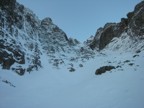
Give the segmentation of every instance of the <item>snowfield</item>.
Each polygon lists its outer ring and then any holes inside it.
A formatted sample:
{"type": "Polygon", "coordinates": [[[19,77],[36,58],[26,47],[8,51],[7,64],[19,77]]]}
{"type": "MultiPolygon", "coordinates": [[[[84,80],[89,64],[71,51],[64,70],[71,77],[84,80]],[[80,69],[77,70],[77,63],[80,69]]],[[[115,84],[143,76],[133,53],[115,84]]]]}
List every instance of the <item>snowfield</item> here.
{"type": "Polygon", "coordinates": [[[46,56],[42,55],[42,62],[43,68],[39,69],[38,71],[34,71],[30,73],[26,73],[24,76],[20,76],[13,72],[0,69],[0,108],[144,108],[144,62],[143,64],[144,58],[144,51],[138,52],[130,52],[110,51],[104,50],[106,51],[99,52],[96,53],[95,57],[85,62],[81,62],[74,61],[72,62],[76,70],[73,72],[69,72],[68,68],[69,66],[67,61],[58,68],[53,67],[48,61],[46,56]],[[100,75],[95,75],[95,71],[99,68],[103,66],[108,66],[110,65],[117,67],[117,68],[107,72],[100,75]],[[80,62],[83,66],[84,67],[79,67],[80,62]]]}

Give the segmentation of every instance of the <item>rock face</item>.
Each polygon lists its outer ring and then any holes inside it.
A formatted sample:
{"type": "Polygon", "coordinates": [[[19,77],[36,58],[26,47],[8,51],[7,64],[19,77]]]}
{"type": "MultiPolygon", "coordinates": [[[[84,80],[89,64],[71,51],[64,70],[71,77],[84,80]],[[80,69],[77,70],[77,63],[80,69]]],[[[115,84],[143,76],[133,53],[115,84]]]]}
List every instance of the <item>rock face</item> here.
{"type": "Polygon", "coordinates": [[[144,1],[143,1],[137,5],[136,6],[133,12],[131,12],[127,14],[127,18],[122,18],[120,23],[110,23],[104,24],[106,25],[102,28],[99,28],[97,31],[95,36],[93,40],[89,45],[91,48],[92,49],[98,48],[100,50],[104,49],[111,41],[114,37],[120,37],[122,33],[126,33],[133,38],[135,38],[137,36],[139,38],[144,38],[144,1]]]}
{"type": "Polygon", "coordinates": [[[47,50],[47,53],[54,53],[58,51],[62,51],[60,50],[65,49],[64,47],[69,45],[69,40],[67,36],[59,27],[54,24],[53,23],[51,19],[52,18],[46,18],[42,20],[40,26],[41,30],[39,31],[41,31],[40,38],[40,42],[45,44],[42,45],[45,50],[47,50]]]}
{"type": "Polygon", "coordinates": [[[39,31],[36,30],[39,28],[39,21],[32,12],[25,8],[24,6],[17,3],[16,0],[0,0],[1,4],[0,5],[0,29],[0,63],[3,69],[9,69],[11,68],[16,71],[21,69],[22,71],[22,68],[28,69],[31,65],[38,65],[38,63],[35,63],[33,62],[35,58],[38,58],[38,54],[36,54],[40,52],[39,50],[35,50],[38,48],[36,47],[37,43],[36,40],[38,36],[37,35],[39,31]],[[31,62],[31,63],[29,66],[25,67],[26,66],[25,64],[29,62],[31,62]],[[25,53],[27,52],[31,52],[31,54],[25,53]],[[23,67],[20,66],[23,65],[23,67]],[[14,65],[16,66],[11,66],[14,65]]]}
{"type": "Polygon", "coordinates": [[[143,1],[137,5],[136,6],[133,12],[128,13],[127,15],[128,19],[127,18],[128,22],[128,28],[131,29],[131,30],[133,34],[133,35],[137,35],[141,37],[143,37],[144,33],[144,1],[143,1]]]}
{"type": "Polygon", "coordinates": [[[0,0],[0,65],[2,69],[7,69],[15,71],[16,73],[20,75],[24,75],[25,72],[29,72],[29,73],[34,70],[38,70],[42,65],[42,59],[48,59],[49,62],[57,67],[61,64],[65,64],[62,58],[66,59],[65,53],[70,54],[68,53],[72,53],[68,59],[67,57],[67,60],[76,60],[79,58],[83,59],[81,60],[87,59],[93,54],[94,54],[92,50],[91,52],[87,46],[87,48],[80,45],[79,41],[75,39],[69,38],[67,37],[66,33],[53,23],[52,19],[47,17],[42,20],[39,20],[37,16],[30,10],[22,5],[16,2],[16,0],[0,0]]]}
{"type": "Polygon", "coordinates": [[[61,51],[64,51],[65,48],[70,48],[71,44],[71,40],[69,40],[67,36],[59,27],[54,24],[50,18],[46,18],[41,21],[37,17],[32,11],[26,8],[22,5],[16,2],[16,0],[0,0],[0,63],[3,69],[10,69],[14,70],[17,74],[23,75],[25,71],[31,72],[34,69],[38,70],[38,67],[41,67],[41,56],[42,52],[45,52],[46,54],[53,53],[61,51]]]}

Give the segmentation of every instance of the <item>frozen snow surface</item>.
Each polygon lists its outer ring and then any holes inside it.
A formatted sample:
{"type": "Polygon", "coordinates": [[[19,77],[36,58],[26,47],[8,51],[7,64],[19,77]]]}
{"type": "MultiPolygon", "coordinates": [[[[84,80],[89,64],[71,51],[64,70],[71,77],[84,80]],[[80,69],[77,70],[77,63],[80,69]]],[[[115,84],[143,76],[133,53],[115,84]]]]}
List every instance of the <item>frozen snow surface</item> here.
{"type": "Polygon", "coordinates": [[[24,76],[20,76],[13,72],[4,70],[0,70],[0,108],[144,108],[144,62],[143,64],[144,58],[144,51],[124,51],[118,50],[116,51],[106,49],[100,52],[96,52],[95,56],[86,61],[72,61],[70,65],[70,60],[64,60],[64,63],[58,67],[54,67],[50,62],[49,64],[48,56],[43,54],[40,61],[43,61],[43,68],[39,69],[39,71],[34,71],[30,73],[26,73],[24,76]],[[117,68],[107,72],[100,75],[95,75],[95,70],[103,66],[108,66],[106,65],[111,65],[117,67],[117,68]],[[75,68],[74,72],[69,72],[69,65],[75,68]]]}

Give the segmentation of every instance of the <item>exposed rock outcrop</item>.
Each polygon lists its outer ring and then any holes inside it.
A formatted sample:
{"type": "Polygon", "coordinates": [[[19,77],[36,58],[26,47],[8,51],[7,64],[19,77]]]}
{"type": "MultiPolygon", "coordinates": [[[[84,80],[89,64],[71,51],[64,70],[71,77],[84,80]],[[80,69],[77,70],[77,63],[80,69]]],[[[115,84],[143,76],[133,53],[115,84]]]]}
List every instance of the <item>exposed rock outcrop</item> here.
{"type": "Polygon", "coordinates": [[[100,68],[96,70],[95,74],[98,75],[100,75],[106,72],[107,71],[111,71],[111,70],[116,68],[113,66],[104,66],[100,67],[100,68]]]}
{"type": "Polygon", "coordinates": [[[140,39],[144,38],[144,1],[141,2],[137,5],[136,6],[133,12],[129,12],[127,15],[127,18],[121,18],[121,22],[117,23],[110,23],[104,24],[106,25],[102,28],[99,28],[97,31],[93,41],[88,45],[92,48],[91,49],[99,48],[97,49],[101,50],[104,49],[111,41],[114,37],[120,37],[122,33],[126,33],[133,38],[142,38],[140,39]]]}
{"type": "Polygon", "coordinates": [[[32,11],[26,8],[22,5],[16,2],[16,0],[0,0],[0,63],[3,69],[11,69],[17,72],[18,74],[23,75],[26,69],[28,72],[34,69],[38,70],[37,69],[42,66],[41,65],[41,60],[40,62],[42,52],[51,53],[56,53],[54,52],[62,51],[65,47],[69,47],[69,40],[67,36],[59,27],[54,24],[50,18],[46,18],[41,21],[37,17],[32,11]],[[42,49],[40,48],[42,45],[42,49]]]}
{"type": "Polygon", "coordinates": [[[128,27],[132,32],[133,34],[130,35],[137,36],[138,36],[142,38],[143,36],[144,38],[144,1],[142,1],[142,2],[136,5],[134,11],[127,14],[128,20],[127,18],[128,22],[128,27]]]}

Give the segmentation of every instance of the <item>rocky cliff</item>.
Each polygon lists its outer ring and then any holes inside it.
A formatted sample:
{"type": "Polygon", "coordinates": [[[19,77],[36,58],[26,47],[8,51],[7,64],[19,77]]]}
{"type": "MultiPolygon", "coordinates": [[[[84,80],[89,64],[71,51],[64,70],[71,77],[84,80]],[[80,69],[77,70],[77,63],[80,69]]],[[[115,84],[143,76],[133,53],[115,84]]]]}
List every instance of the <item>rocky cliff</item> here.
{"type": "Polygon", "coordinates": [[[57,62],[54,58],[55,58],[53,54],[57,53],[58,52],[66,52],[68,53],[72,51],[74,53],[79,55],[80,49],[81,51],[80,47],[76,49],[76,48],[73,47],[79,44],[79,43],[76,39],[68,38],[65,32],[58,27],[58,26],[53,23],[51,18],[46,18],[42,20],[38,20],[40,19],[30,10],[24,6],[16,2],[16,0],[0,0],[0,60],[1,68],[6,69],[10,69],[16,72],[20,75],[22,75],[26,72],[30,72],[35,69],[38,70],[40,66],[41,67],[42,67],[41,60],[43,54],[47,55],[49,59],[53,57],[53,61],[53,62],[56,61],[57,62]]]}
{"type": "Polygon", "coordinates": [[[100,50],[104,49],[116,36],[117,38],[123,36],[124,33],[126,33],[128,37],[129,35],[132,40],[139,39],[140,39],[140,40],[144,38],[144,1],[143,1],[141,2],[135,6],[134,11],[130,12],[127,14],[127,18],[121,18],[121,22],[117,23],[109,23],[105,24],[105,25],[102,29],[102,27],[98,29],[94,38],[89,45],[92,49],[95,49],[96,48],[100,50]]]}

